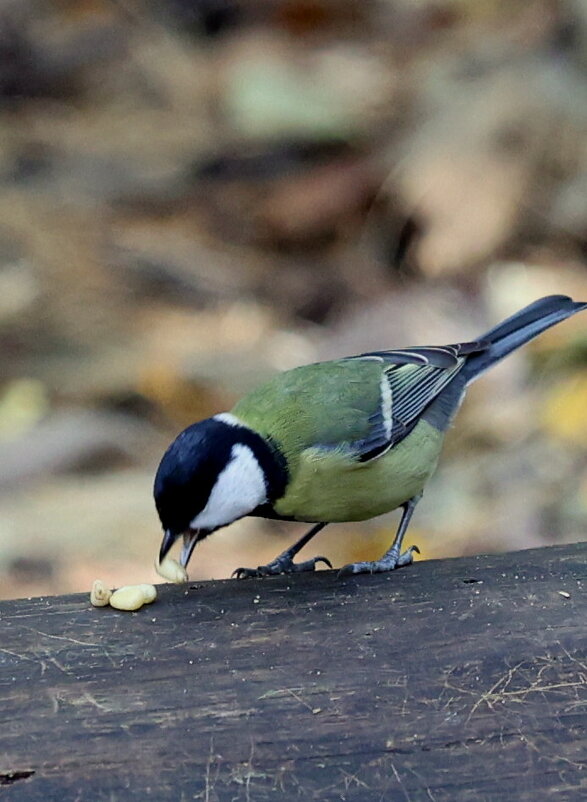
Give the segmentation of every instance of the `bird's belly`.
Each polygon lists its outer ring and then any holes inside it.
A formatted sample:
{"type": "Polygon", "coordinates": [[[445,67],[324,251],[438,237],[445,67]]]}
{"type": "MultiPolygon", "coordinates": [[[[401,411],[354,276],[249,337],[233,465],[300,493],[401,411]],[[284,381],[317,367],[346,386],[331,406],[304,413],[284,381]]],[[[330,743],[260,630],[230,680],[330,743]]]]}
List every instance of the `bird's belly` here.
{"type": "Polygon", "coordinates": [[[274,504],[275,511],[281,516],[309,522],[318,521],[335,522],[364,520],[393,510],[420,492],[436,467],[444,435],[425,421],[421,421],[409,435],[382,457],[366,463],[351,460],[342,451],[306,450],[291,478],[286,494],[274,504]]]}

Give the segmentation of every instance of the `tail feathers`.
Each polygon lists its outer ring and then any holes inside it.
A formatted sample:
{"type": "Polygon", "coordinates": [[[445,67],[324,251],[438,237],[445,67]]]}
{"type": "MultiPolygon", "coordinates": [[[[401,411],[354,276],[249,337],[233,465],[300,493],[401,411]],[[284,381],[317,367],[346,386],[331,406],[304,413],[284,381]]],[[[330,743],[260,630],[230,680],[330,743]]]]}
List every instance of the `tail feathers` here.
{"type": "Polygon", "coordinates": [[[479,339],[487,343],[487,347],[479,353],[470,355],[463,369],[464,378],[469,383],[490,367],[545,330],[582,310],[587,309],[587,303],[575,302],[568,296],[560,295],[551,295],[538,300],[513,315],[487,332],[479,339]]]}

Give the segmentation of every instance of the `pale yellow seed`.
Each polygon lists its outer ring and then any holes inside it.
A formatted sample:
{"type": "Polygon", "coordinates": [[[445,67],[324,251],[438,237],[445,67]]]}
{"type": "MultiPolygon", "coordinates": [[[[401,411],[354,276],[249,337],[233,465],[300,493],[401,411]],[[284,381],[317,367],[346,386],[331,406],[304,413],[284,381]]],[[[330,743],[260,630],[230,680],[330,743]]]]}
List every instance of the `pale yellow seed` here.
{"type": "Polygon", "coordinates": [[[112,591],[104,586],[102,580],[95,580],[90,594],[90,600],[92,605],[96,607],[102,607],[108,605],[110,599],[112,595],[112,591]]]}
{"type": "Polygon", "coordinates": [[[114,591],[110,599],[110,605],[118,610],[133,611],[142,607],[145,602],[145,595],[141,585],[131,585],[129,586],[124,586],[114,591]]]}
{"type": "Polygon", "coordinates": [[[161,563],[155,562],[155,568],[158,574],[165,579],[171,582],[179,584],[188,580],[188,576],[184,567],[171,557],[166,556],[161,563]]]}
{"type": "Polygon", "coordinates": [[[144,599],[144,603],[147,604],[154,602],[157,597],[157,591],[154,585],[150,584],[142,584],[138,586],[142,589],[144,599]]]}

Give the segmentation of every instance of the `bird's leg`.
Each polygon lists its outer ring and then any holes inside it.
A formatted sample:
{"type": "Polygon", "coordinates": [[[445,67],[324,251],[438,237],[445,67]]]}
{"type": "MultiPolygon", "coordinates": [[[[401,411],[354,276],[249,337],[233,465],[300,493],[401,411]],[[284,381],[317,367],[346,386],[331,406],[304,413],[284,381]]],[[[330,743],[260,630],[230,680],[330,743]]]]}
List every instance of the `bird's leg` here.
{"type": "Polygon", "coordinates": [[[243,578],[258,577],[288,573],[295,573],[315,570],[316,563],[322,561],[332,569],[332,566],[329,560],[323,556],[319,556],[300,563],[294,563],[293,558],[317,533],[323,529],[326,523],[319,523],[314,526],[301,538],[292,546],[283,552],[271,562],[263,566],[259,566],[255,569],[241,567],[236,569],[232,575],[239,579],[243,578]]]}
{"type": "Polygon", "coordinates": [[[371,573],[388,571],[411,564],[413,560],[413,552],[420,553],[416,545],[411,546],[402,553],[402,542],[415,508],[421,497],[421,493],[402,505],[403,511],[399,526],[393,544],[379,560],[353,563],[344,566],[339,572],[339,576],[358,573],[371,573]]]}

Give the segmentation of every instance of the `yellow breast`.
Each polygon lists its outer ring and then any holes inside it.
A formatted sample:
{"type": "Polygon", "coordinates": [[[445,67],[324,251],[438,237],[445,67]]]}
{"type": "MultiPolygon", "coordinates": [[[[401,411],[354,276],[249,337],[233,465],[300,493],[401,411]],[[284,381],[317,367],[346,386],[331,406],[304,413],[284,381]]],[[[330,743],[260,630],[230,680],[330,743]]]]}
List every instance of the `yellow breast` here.
{"type": "Polygon", "coordinates": [[[336,522],[364,520],[391,511],[421,492],[426,482],[435,470],[445,434],[421,420],[410,434],[383,456],[370,462],[361,463],[352,459],[342,450],[308,449],[302,453],[297,468],[292,476],[286,493],[274,506],[279,515],[309,522],[336,522]]]}

